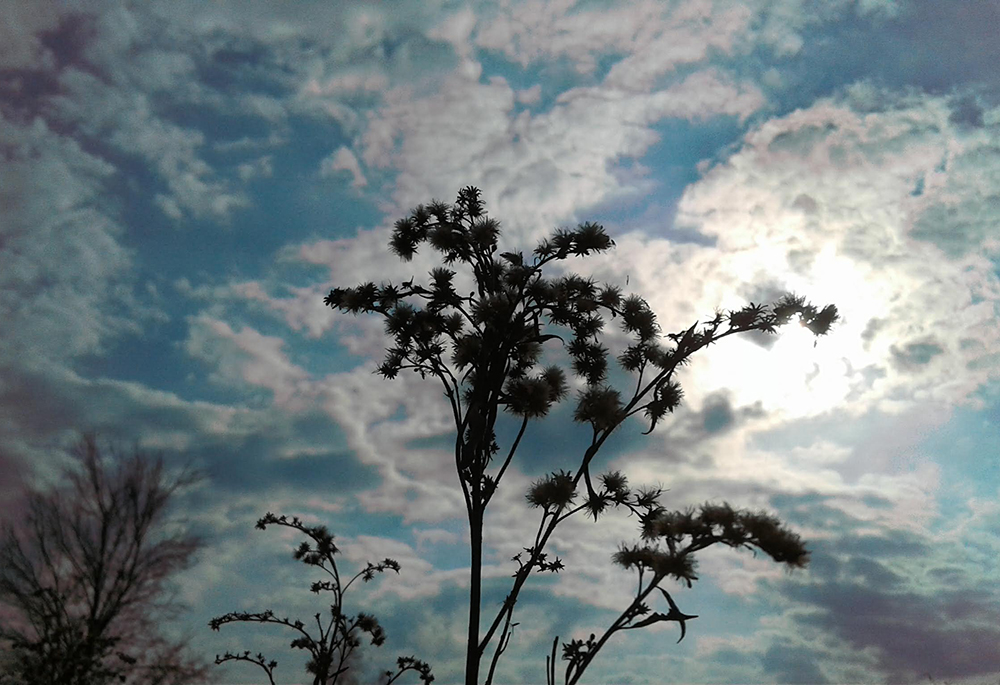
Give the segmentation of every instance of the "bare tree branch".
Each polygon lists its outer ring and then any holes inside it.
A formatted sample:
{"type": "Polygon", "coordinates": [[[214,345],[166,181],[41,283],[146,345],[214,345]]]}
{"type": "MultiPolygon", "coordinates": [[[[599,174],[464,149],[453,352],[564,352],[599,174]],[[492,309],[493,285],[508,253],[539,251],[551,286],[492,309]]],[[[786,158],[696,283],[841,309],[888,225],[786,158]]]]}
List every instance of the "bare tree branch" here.
{"type": "Polygon", "coordinates": [[[85,435],[76,447],[77,468],[66,469],[64,485],[50,490],[28,492],[26,514],[18,527],[7,521],[0,538],[0,602],[16,617],[0,629],[0,638],[8,643],[15,676],[26,682],[95,685],[111,681],[147,685],[201,682],[208,676],[208,666],[190,656],[182,643],[171,642],[159,635],[157,621],[181,608],[167,598],[167,584],[174,575],[189,567],[202,542],[199,538],[184,533],[164,534],[168,504],[179,489],[197,481],[199,475],[188,469],[169,479],[160,460],[136,448],[128,457],[114,449],[102,449],[93,435],[85,435]]]}

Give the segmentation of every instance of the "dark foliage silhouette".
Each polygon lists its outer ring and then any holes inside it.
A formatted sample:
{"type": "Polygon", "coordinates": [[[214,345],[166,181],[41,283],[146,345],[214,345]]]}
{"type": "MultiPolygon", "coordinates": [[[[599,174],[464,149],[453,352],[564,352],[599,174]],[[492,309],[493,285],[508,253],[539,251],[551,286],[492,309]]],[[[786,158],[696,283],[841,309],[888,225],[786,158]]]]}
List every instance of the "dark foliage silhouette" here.
{"type": "MultiPolygon", "coordinates": [[[[334,556],[340,551],[334,542],[334,537],[325,526],[307,526],[298,517],[275,516],[269,512],[256,523],[256,529],[265,530],[268,525],[284,526],[299,531],[311,540],[302,542],[293,552],[294,558],[309,566],[321,569],[331,579],[312,582],[310,589],[313,593],[328,592],[333,595],[329,622],[324,625],[320,613],[314,615],[316,633],[310,633],[304,621],[278,617],[270,610],[259,612],[233,612],[212,619],[209,624],[216,632],[223,625],[240,622],[281,625],[297,633],[290,646],[294,649],[306,650],[311,655],[305,669],[313,679],[313,685],[334,685],[349,673],[351,656],[361,644],[361,635],[366,633],[373,646],[382,646],[387,638],[385,632],[373,615],[363,612],[353,616],[344,613],[344,595],[359,578],[366,583],[388,570],[400,572],[400,564],[389,557],[377,563],[368,562],[366,567],[348,579],[343,578],[334,556]]],[[[428,664],[412,656],[397,657],[396,670],[384,671],[385,684],[390,685],[408,671],[414,671],[425,685],[429,685],[434,679],[428,664]]],[[[228,652],[215,658],[216,665],[231,661],[243,661],[257,665],[267,674],[270,684],[274,685],[274,671],[278,661],[268,659],[261,653],[253,654],[248,650],[241,653],[228,652]]]]}
{"type": "MultiPolygon", "coordinates": [[[[620,287],[573,275],[546,275],[557,262],[611,250],[615,244],[600,225],[590,222],[555,232],[527,257],[521,252],[497,252],[500,224],[486,215],[478,188],[462,188],[453,206],[436,200],[396,222],[389,248],[407,262],[425,242],[442,255],[444,265],[433,269],[427,287],[410,280],[400,284],[367,282],[351,288],[333,288],[324,300],[328,306],[351,314],[380,314],[394,343],[376,371],[389,380],[406,368],[442,383],[456,427],[455,465],[465,502],[470,529],[471,566],[465,683],[479,685],[482,660],[496,641],[485,682],[490,683],[516,623],[511,622],[519,593],[532,572],[560,572],[565,565],[544,550],[557,525],[581,511],[597,520],[608,508],[626,508],[640,517],[642,543],[620,548],[613,561],[639,575],[637,596],[602,636],[564,644],[565,682],[575,683],[612,634],[662,621],[677,621],[683,632],[689,619],[662,588],[669,612],[651,614],[645,599],[667,577],[690,584],[696,578],[694,553],[713,544],[756,548],[789,567],[804,566],[808,555],[800,539],[767,514],[707,504],[697,511],[675,512],[660,507],[661,490],[631,489],[622,473],[604,473],[596,487],[590,472],[597,454],[610,435],[629,418],[640,413],[648,423],[647,434],[681,403],[682,390],[673,375],[695,352],[728,336],[753,331],[774,334],[780,326],[796,321],[817,335],[824,335],[839,316],[833,304],[820,309],[791,294],[770,305],[751,304],[737,311],[721,312],[661,341],[659,324],[644,298],[623,294],[620,287]],[[558,471],[534,483],[527,494],[528,503],[542,512],[535,539],[517,556],[513,584],[501,608],[481,631],[483,522],[486,509],[514,457],[530,420],[544,417],[570,390],[565,371],[555,364],[538,369],[545,343],[561,343],[583,385],[575,400],[574,420],[590,427],[591,440],[573,469],[558,471]],[[602,342],[602,328],[613,319],[632,340],[616,360],[635,380],[635,389],[628,396],[608,384],[609,350],[602,342]],[[496,425],[501,409],[519,420],[519,430],[504,454],[497,441],[496,425]],[[467,271],[475,287],[466,297],[457,291],[453,265],[467,271]]],[[[547,668],[547,678],[555,683],[555,644],[547,668]]]]}
{"type": "Polygon", "coordinates": [[[195,483],[199,476],[189,471],[168,479],[161,460],[137,449],[127,457],[117,450],[102,450],[92,434],[81,439],[74,453],[79,467],[65,470],[66,483],[46,491],[29,491],[22,525],[5,524],[0,545],[0,600],[9,618],[0,629],[0,637],[6,644],[4,685],[99,685],[112,682],[139,685],[175,685],[207,681],[208,665],[190,656],[185,643],[168,640],[159,634],[158,620],[176,615],[181,607],[169,599],[167,581],[190,564],[202,541],[184,533],[167,534],[165,515],[177,489],[195,483]]]}

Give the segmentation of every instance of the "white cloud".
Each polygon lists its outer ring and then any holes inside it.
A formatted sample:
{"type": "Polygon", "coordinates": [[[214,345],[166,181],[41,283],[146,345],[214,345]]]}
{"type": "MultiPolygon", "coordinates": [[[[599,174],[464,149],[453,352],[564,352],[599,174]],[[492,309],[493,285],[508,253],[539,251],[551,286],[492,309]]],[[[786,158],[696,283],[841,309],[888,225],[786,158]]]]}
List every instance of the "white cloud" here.
{"type": "MultiPolygon", "coordinates": [[[[452,486],[451,459],[439,450],[419,450],[406,445],[415,439],[446,434],[453,425],[445,403],[440,402],[440,388],[408,373],[392,381],[374,382],[369,364],[317,379],[287,358],[282,338],[263,335],[246,325],[237,332],[226,322],[206,314],[190,319],[189,335],[184,345],[188,354],[210,365],[209,379],[226,387],[267,389],[274,396],[271,406],[292,413],[315,409],[325,412],[344,432],[347,446],[360,462],[377,467],[382,480],[376,488],[357,495],[367,510],[404,514],[405,522],[438,522],[458,516],[464,507],[461,496],[452,486]],[[394,418],[400,410],[405,419],[394,418]]],[[[364,350],[368,355],[380,355],[385,345],[382,339],[364,350]]]]}
{"type": "Polygon", "coordinates": [[[641,157],[658,139],[652,125],[674,118],[700,119],[720,115],[746,117],[762,105],[764,99],[753,85],[737,84],[715,69],[698,72],[661,91],[641,95],[603,87],[574,88],[561,94],[552,109],[536,114],[524,111],[514,115],[514,93],[504,78],[494,77],[487,84],[455,72],[436,92],[420,98],[406,87],[390,91],[363,135],[362,157],[369,166],[398,168],[393,210],[400,211],[434,197],[450,198],[459,187],[471,184],[482,188],[490,211],[505,221],[507,239],[517,241],[534,240],[551,230],[551,225],[582,212],[586,207],[634,192],[635,187],[622,185],[625,177],[615,171],[617,160],[641,157]]]}
{"type": "Polygon", "coordinates": [[[237,109],[242,112],[251,112],[275,125],[283,123],[288,116],[287,105],[282,99],[257,93],[244,93],[238,97],[239,103],[237,109]]]}
{"type": "MultiPolygon", "coordinates": [[[[72,126],[72,136],[110,145],[125,154],[137,156],[150,165],[163,180],[167,191],[156,198],[157,204],[172,218],[188,215],[226,219],[234,209],[247,205],[247,197],[230,190],[198,153],[205,139],[201,132],[179,126],[161,114],[164,93],[169,93],[173,102],[209,101],[213,98],[212,90],[197,80],[196,57],[187,51],[186,37],[175,35],[162,48],[158,45],[163,27],[140,8],[133,10],[114,5],[97,5],[88,13],[74,15],[66,8],[51,6],[45,14],[54,22],[71,21],[74,30],[90,32],[73,59],[60,66],[43,60],[36,66],[59,84],[58,95],[43,94],[45,121],[61,131],[72,126]]],[[[15,16],[26,21],[35,15],[17,3],[15,16]]],[[[262,97],[250,95],[247,106],[263,105],[262,97]]],[[[25,28],[44,29],[29,22],[25,28]]],[[[273,116],[273,102],[268,112],[273,116]]]]}
{"type": "Polygon", "coordinates": [[[317,240],[298,245],[287,245],[278,257],[283,262],[325,266],[330,271],[328,280],[309,287],[286,286],[282,289],[290,296],[280,298],[269,293],[267,284],[256,281],[234,283],[224,288],[191,288],[189,283],[179,286],[200,298],[237,297],[260,303],[281,316],[287,325],[296,332],[303,331],[309,338],[317,338],[332,327],[336,326],[340,344],[347,346],[350,352],[371,359],[379,358],[384,337],[381,324],[373,317],[353,317],[336,313],[323,302],[324,297],[333,287],[350,287],[370,280],[399,282],[427,272],[436,264],[431,254],[421,253],[411,262],[405,264],[388,250],[389,229],[383,227],[370,230],[359,229],[355,237],[332,240],[317,240]]]}
{"type": "Polygon", "coordinates": [[[329,375],[314,382],[320,405],[346,433],[348,445],[362,463],[374,465],[379,469],[381,481],[375,489],[359,494],[359,502],[369,511],[402,514],[404,525],[420,522],[433,523],[460,517],[465,510],[461,494],[454,486],[453,459],[447,450],[416,448],[409,444],[413,440],[447,434],[453,425],[447,405],[441,398],[441,386],[430,380],[425,381],[411,373],[402,374],[392,381],[378,381],[367,364],[348,372],[329,375]],[[406,418],[396,420],[397,411],[406,418]]]}
{"type": "Polygon", "coordinates": [[[458,534],[447,530],[435,528],[423,528],[414,530],[414,534],[419,549],[428,545],[447,544],[453,544],[460,541],[458,534]]]}
{"type": "Polygon", "coordinates": [[[352,178],[351,184],[353,188],[358,189],[365,187],[368,183],[361,169],[358,159],[350,149],[342,146],[320,162],[320,176],[333,176],[339,172],[348,172],[352,178]]]}
{"type": "Polygon", "coordinates": [[[595,69],[597,54],[624,48],[632,48],[637,40],[647,40],[661,23],[663,6],[654,2],[637,2],[624,6],[569,12],[576,0],[561,0],[557,2],[535,1],[499,4],[494,13],[477,32],[476,41],[478,46],[503,52],[507,58],[524,66],[538,60],[565,56],[571,59],[579,72],[586,73],[595,69]]]}
{"type": "Polygon", "coordinates": [[[120,241],[123,230],[103,200],[104,184],[115,172],[109,164],[83,150],[75,141],[54,132],[39,118],[24,127],[0,116],[0,142],[10,153],[0,169],[0,198],[5,209],[0,235],[4,248],[0,253],[0,309],[5,325],[3,363],[32,364],[72,358],[81,354],[99,352],[107,341],[124,330],[135,330],[139,323],[127,321],[128,314],[143,317],[130,291],[132,254],[120,241]]]}
{"type": "Polygon", "coordinates": [[[270,178],[273,174],[273,155],[266,155],[249,162],[244,163],[236,167],[241,180],[248,181],[258,177],[265,178],[270,178]]]}
{"type": "Polygon", "coordinates": [[[462,59],[468,59],[471,54],[470,36],[477,22],[476,16],[472,9],[466,6],[454,13],[447,16],[436,26],[431,27],[427,32],[427,37],[442,40],[451,44],[457,55],[462,59]]]}
{"type": "Polygon", "coordinates": [[[321,81],[315,78],[308,81],[302,89],[302,94],[308,96],[321,96],[325,97],[362,92],[377,93],[386,89],[389,85],[387,75],[370,67],[367,71],[341,71],[321,81]]]}
{"type": "Polygon", "coordinates": [[[247,326],[236,332],[226,322],[202,315],[190,321],[189,336],[185,343],[185,350],[192,356],[212,364],[214,368],[210,375],[211,379],[227,384],[235,383],[264,388],[272,392],[274,405],[281,408],[290,409],[302,408],[308,398],[307,373],[290,361],[282,350],[285,343],[281,338],[266,336],[247,326]]]}
{"type": "Polygon", "coordinates": [[[437,570],[413,548],[407,544],[391,538],[361,535],[351,539],[345,539],[343,543],[344,557],[350,561],[358,568],[364,568],[367,562],[377,563],[388,557],[400,563],[402,570],[399,576],[389,570],[376,587],[366,592],[365,602],[374,601],[389,595],[403,600],[426,599],[440,594],[442,583],[452,583],[462,586],[467,584],[467,571],[463,569],[444,571],[437,570]]]}
{"type": "Polygon", "coordinates": [[[540,100],[541,94],[541,84],[535,84],[529,88],[517,91],[516,96],[517,103],[529,105],[535,104],[540,100]]]}
{"type": "Polygon", "coordinates": [[[691,3],[680,8],[676,13],[655,25],[655,29],[641,31],[645,35],[630,46],[629,55],[613,65],[604,81],[605,86],[637,92],[646,92],[655,87],[658,80],[680,66],[705,61],[713,51],[722,54],[731,54],[742,36],[746,33],[751,11],[743,5],[715,12],[712,7],[704,3],[691,3]]]}
{"type": "MultiPolygon", "coordinates": [[[[771,284],[799,292],[820,303],[837,303],[844,322],[803,357],[820,364],[819,382],[832,382],[825,406],[842,405],[850,396],[852,409],[859,412],[877,402],[888,411],[904,396],[914,401],[961,402],[997,371],[987,361],[998,349],[995,306],[1000,300],[1000,285],[987,260],[970,253],[985,242],[985,231],[967,229],[956,238],[956,226],[939,220],[933,235],[914,241],[914,227],[952,195],[948,188],[969,182],[961,170],[979,155],[986,130],[965,134],[949,125],[945,101],[930,96],[904,100],[883,111],[858,114],[848,101],[827,101],[768,123],[747,135],[743,149],[688,189],[680,205],[677,222],[716,238],[721,257],[718,275],[728,274],[750,291],[771,284]],[[928,241],[944,235],[953,244],[963,240],[961,253],[949,257],[928,241]],[[874,371],[882,377],[863,380],[874,371]]],[[[693,366],[706,392],[760,366],[747,361],[747,355],[764,356],[768,353],[743,344],[733,345],[727,360],[711,372],[705,359],[693,366]]],[[[747,378],[743,389],[737,386],[737,401],[744,404],[761,381],[747,378]]],[[[705,306],[734,306],[706,292],[709,297],[691,295],[705,306]]],[[[976,185],[995,183],[989,175],[977,175],[976,185]]]]}
{"type": "MultiPolygon", "coordinates": [[[[909,236],[914,218],[947,196],[941,189],[952,183],[937,170],[942,154],[964,159],[985,141],[959,137],[959,148],[950,149],[955,130],[947,125],[948,111],[942,100],[929,99],[862,114],[843,102],[826,102],[767,124],[747,135],[744,147],[690,188],[681,204],[680,222],[716,240],[716,246],[680,245],[640,235],[621,236],[614,257],[592,259],[589,269],[614,274],[629,270],[637,287],[669,321],[698,318],[717,306],[738,307],[763,286],[787,286],[822,304],[835,302],[846,316],[843,325],[816,348],[765,350],[727,340],[732,366],[711,355],[693,365],[692,404],[697,408],[714,388],[733,387],[738,406],[763,398],[767,408],[781,410],[757,428],[773,427],[785,420],[824,413],[836,405],[847,411],[916,409],[964,399],[989,376],[987,371],[966,368],[967,359],[932,361],[935,344],[952,353],[965,345],[977,359],[996,350],[992,307],[998,289],[985,261],[968,257],[942,261],[939,250],[909,236]],[[821,370],[791,406],[782,400],[784,390],[766,391],[775,371],[794,357],[803,361],[787,382],[799,384],[819,365],[821,370]],[[882,308],[894,324],[866,337],[873,315],[882,308]],[[910,196],[919,175],[925,174],[924,201],[910,196]],[[960,333],[948,332],[945,316],[960,317],[960,333]],[[892,353],[893,342],[876,342],[904,331],[907,335],[892,353]],[[759,369],[766,377],[735,382],[750,369],[759,369]],[[989,297],[990,306],[972,306],[975,297],[989,297]],[[865,374],[874,368],[887,373],[882,380],[865,374]]],[[[739,432],[731,441],[700,445],[701,454],[729,455],[710,471],[697,461],[672,469],[673,482],[686,485],[690,504],[711,496],[741,498],[744,505],[767,505],[770,493],[820,493],[843,500],[840,506],[887,530],[925,529],[933,513],[938,474],[924,465],[911,474],[875,473],[852,487],[841,469],[856,468],[844,446],[818,445],[803,455],[747,450],[739,432]],[[858,499],[880,493],[893,503],[885,512],[858,506],[858,499]],[[823,469],[814,468],[816,455],[825,460],[823,469]],[[746,497],[747,483],[755,483],[753,495],[746,497]]],[[[499,524],[489,530],[501,554],[517,534],[518,506],[497,501],[499,524]]],[[[423,134],[403,123],[400,150],[384,147],[388,163],[406,169],[411,150],[429,153],[431,146],[410,145],[423,134]]],[[[584,601],[615,580],[598,571],[557,590],[584,601]]],[[[502,112],[509,110],[506,83],[457,85],[454,92],[480,92],[502,112]]],[[[740,566],[740,582],[725,586],[728,591],[745,593],[773,574],[771,565],[756,570],[751,562],[740,566]]],[[[665,470],[660,452],[655,458],[632,454],[630,471],[640,480],[653,480],[665,470]]],[[[564,545],[556,550],[584,567],[611,537],[578,546],[564,545]]],[[[580,89],[566,95],[549,117],[561,116],[576,101],[600,107],[599,91],[580,89]]],[[[402,476],[383,485],[379,509],[406,490],[402,476]]],[[[606,146],[639,154],[650,143],[638,132],[635,139],[606,146]]],[[[542,117],[522,116],[513,123],[526,141],[542,117]]],[[[642,103],[658,115],[671,101],[663,96],[642,103]]],[[[622,121],[621,112],[644,112],[631,100],[633,108],[621,107],[603,120],[622,121]]],[[[978,231],[971,231],[968,245],[989,241],[978,231]]],[[[352,243],[339,242],[347,267],[352,243]]],[[[551,127],[562,132],[572,142],[572,126],[551,127]]],[[[504,155],[502,137],[489,154],[504,155]]],[[[724,563],[711,573],[723,579],[728,567],[724,563]]],[[[713,92],[697,84],[691,92],[713,92]]],[[[714,86],[721,79],[701,76],[714,86]]]]}
{"type": "Polygon", "coordinates": [[[871,15],[886,17],[894,17],[900,15],[903,10],[903,3],[899,0],[858,0],[857,12],[862,16],[871,15]]]}
{"type": "Polygon", "coordinates": [[[762,46],[780,58],[799,54],[806,41],[805,33],[811,26],[842,17],[852,11],[863,19],[878,20],[897,16],[903,8],[892,0],[828,0],[806,3],[801,0],[756,0],[752,1],[694,0],[666,3],[644,0],[588,3],[582,7],[573,0],[551,2],[535,1],[498,3],[482,18],[474,40],[478,46],[502,53],[509,60],[522,66],[566,58],[581,75],[595,72],[600,59],[623,54],[627,55],[612,67],[608,80],[621,87],[648,89],[658,78],[682,65],[701,62],[714,53],[726,56],[743,56],[762,46]]]}
{"type": "Polygon", "coordinates": [[[214,170],[197,154],[204,141],[204,134],[177,126],[157,115],[149,97],[143,93],[111,86],[90,74],[70,67],[59,76],[64,93],[54,99],[58,119],[77,123],[85,135],[104,140],[126,153],[139,156],[156,169],[169,191],[159,202],[167,214],[176,218],[179,213],[189,213],[197,217],[210,216],[219,219],[226,219],[234,209],[248,205],[248,200],[243,194],[230,192],[226,183],[215,178],[214,170]]]}

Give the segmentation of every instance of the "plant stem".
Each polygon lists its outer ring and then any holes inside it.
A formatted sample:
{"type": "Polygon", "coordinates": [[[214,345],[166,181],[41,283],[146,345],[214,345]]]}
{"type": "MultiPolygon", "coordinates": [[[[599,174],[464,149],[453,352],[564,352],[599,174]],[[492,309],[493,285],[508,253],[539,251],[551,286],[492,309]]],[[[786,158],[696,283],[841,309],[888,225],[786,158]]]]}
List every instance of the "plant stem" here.
{"type": "Polygon", "coordinates": [[[482,512],[475,506],[470,513],[471,561],[469,615],[465,685],[478,685],[478,680],[481,652],[479,641],[482,568],[482,512]]]}

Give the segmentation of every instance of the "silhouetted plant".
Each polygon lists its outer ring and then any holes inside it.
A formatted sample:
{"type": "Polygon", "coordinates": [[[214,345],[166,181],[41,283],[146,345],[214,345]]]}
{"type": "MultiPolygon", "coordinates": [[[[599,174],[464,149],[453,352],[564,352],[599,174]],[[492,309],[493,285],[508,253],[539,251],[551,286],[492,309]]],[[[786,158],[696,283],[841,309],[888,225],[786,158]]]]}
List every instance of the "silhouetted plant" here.
{"type": "Polygon", "coordinates": [[[0,602],[12,610],[12,619],[0,628],[0,639],[9,642],[3,683],[35,685],[99,685],[112,682],[166,685],[205,681],[209,667],[188,656],[184,642],[170,642],[159,634],[156,619],[174,614],[180,607],[164,599],[168,579],[188,566],[202,543],[198,538],[183,534],[163,535],[164,519],[171,498],[179,488],[194,483],[199,477],[188,470],[171,480],[164,474],[162,461],[136,449],[128,459],[112,449],[113,466],[107,465],[95,437],[87,434],[73,452],[81,468],[64,471],[68,483],[46,491],[28,491],[27,510],[21,526],[6,523],[0,543],[0,602]]]}
{"type": "MultiPolygon", "coordinates": [[[[453,206],[439,201],[419,206],[395,224],[389,248],[404,260],[410,260],[424,241],[443,256],[444,265],[431,270],[429,285],[367,282],[352,288],[334,288],[325,298],[326,305],[352,314],[379,313],[394,343],[376,371],[389,380],[405,369],[437,379],[444,388],[456,428],[455,464],[465,501],[470,528],[471,565],[465,683],[478,685],[481,661],[492,641],[498,639],[485,682],[492,682],[497,662],[509,643],[513,612],[520,591],[532,572],[559,572],[564,566],[560,559],[549,560],[544,548],[557,525],[583,510],[596,519],[610,507],[626,507],[641,515],[645,545],[621,548],[614,561],[640,573],[638,596],[601,638],[565,644],[566,682],[576,682],[611,634],[665,620],[687,621],[664,591],[671,611],[634,622],[649,611],[643,599],[666,577],[692,582],[695,552],[713,543],[759,547],[781,563],[803,566],[808,556],[800,541],[769,516],[706,506],[697,514],[666,511],[659,506],[659,490],[632,490],[620,473],[604,474],[600,490],[594,487],[589,469],[607,438],[628,418],[640,413],[649,421],[648,433],[681,403],[682,391],[673,374],[697,351],[728,336],[753,330],[771,334],[794,319],[817,335],[824,335],[839,316],[833,304],[820,309],[791,294],[768,306],[752,303],[737,311],[717,312],[706,322],[666,336],[670,343],[662,345],[655,315],[641,296],[623,295],[620,287],[576,275],[544,276],[554,262],[609,251],[615,244],[599,224],[586,222],[573,229],[560,229],[536,247],[529,259],[521,252],[497,252],[500,223],[486,215],[478,188],[462,188],[453,206]],[[509,595],[483,635],[480,628],[484,513],[519,447],[529,420],[543,417],[569,392],[565,371],[555,364],[537,371],[544,343],[559,340],[572,359],[572,371],[585,382],[576,399],[573,420],[591,426],[591,441],[573,470],[556,472],[533,483],[526,496],[530,505],[543,510],[534,542],[513,559],[518,565],[509,595]],[[627,397],[607,383],[609,350],[600,342],[607,315],[633,339],[616,361],[636,378],[635,390],[627,397]],[[520,429],[503,456],[494,429],[501,409],[520,419],[520,429]],[[470,269],[475,289],[466,297],[456,291],[454,264],[470,269]],[[581,479],[586,490],[582,502],[575,502],[581,479]]],[[[554,650],[546,674],[554,682],[554,650]]]]}
{"type": "MultiPolygon", "coordinates": [[[[310,589],[313,593],[329,592],[333,595],[329,622],[324,626],[319,612],[314,615],[318,632],[311,634],[303,621],[276,617],[272,610],[260,612],[233,612],[212,619],[209,624],[216,632],[223,625],[236,622],[252,622],[286,626],[299,635],[289,645],[295,649],[308,650],[310,657],[305,669],[313,678],[313,685],[334,685],[349,669],[348,661],[361,643],[360,634],[367,634],[372,645],[381,647],[387,636],[374,615],[362,613],[352,616],[344,613],[344,595],[353,583],[359,579],[366,583],[387,570],[400,571],[400,564],[389,557],[377,563],[368,562],[366,567],[344,582],[334,556],[340,551],[334,542],[334,537],[325,526],[308,526],[297,517],[276,516],[269,512],[256,523],[256,529],[265,530],[268,525],[277,525],[295,529],[306,535],[312,542],[304,541],[294,550],[293,557],[305,564],[323,570],[331,579],[312,582],[310,589]]],[[[434,679],[428,664],[411,656],[398,657],[396,671],[385,671],[386,683],[393,683],[406,671],[415,671],[424,685],[429,685],[434,679]]],[[[258,665],[267,674],[270,684],[274,685],[273,673],[278,661],[266,659],[262,653],[253,654],[249,651],[234,653],[228,652],[215,658],[216,665],[231,661],[242,661],[258,665]]]]}
{"type": "MultiPolygon", "coordinates": [[[[567,661],[563,682],[571,685],[577,682],[596,655],[612,635],[619,631],[642,628],[664,621],[678,622],[680,627],[679,643],[686,635],[686,621],[697,617],[680,611],[670,594],[658,584],[669,577],[691,587],[696,578],[694,553],[717,543],[736,548],[760,549],[775,561],[794,569],[807,565],[808,553],[800,537],[782,526],[779,520],[765,512],[735,510],[728,505],[705,504],[696,510],[668,511],[658,505],[661,490],[647,492],[625,505],[640,517],[642,544],[622,545],[611,559],[622,568],[636,571],[638,577],[635,597],[598,640],[593,633],[588,641],[574,640],[564,646],[563,659],[567,661]],[[668,613],[651,612],[646,600],[653,589],[658,589],[667,603],[668,613]]],[[[547,661],[547,684],[556,685],[556,638],[547,661]]],[[[624,477],[614,472],[618,492],[626,489],[624,477]]]]}

